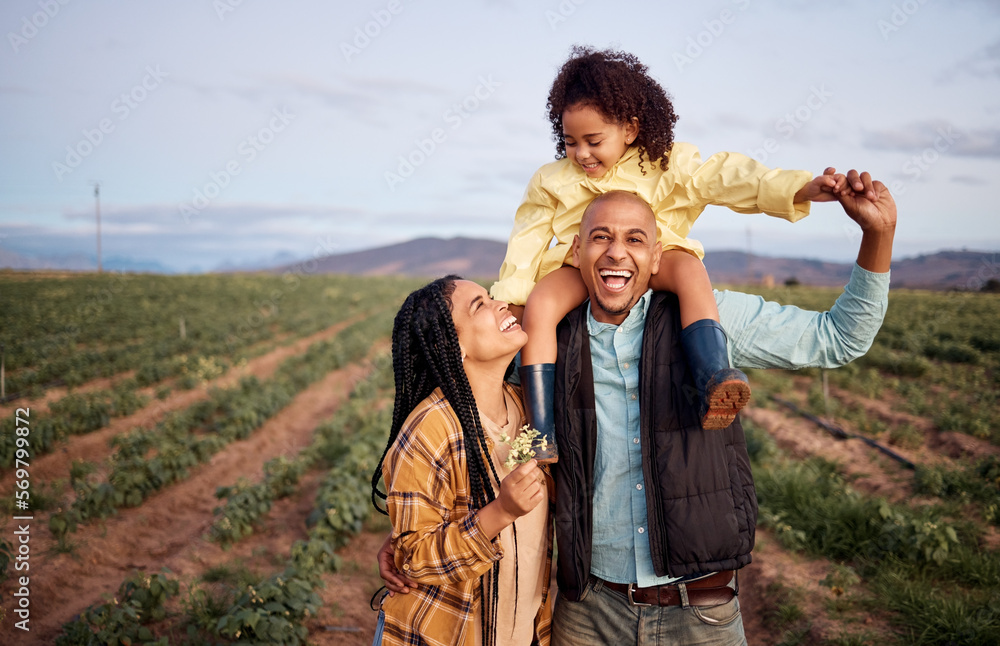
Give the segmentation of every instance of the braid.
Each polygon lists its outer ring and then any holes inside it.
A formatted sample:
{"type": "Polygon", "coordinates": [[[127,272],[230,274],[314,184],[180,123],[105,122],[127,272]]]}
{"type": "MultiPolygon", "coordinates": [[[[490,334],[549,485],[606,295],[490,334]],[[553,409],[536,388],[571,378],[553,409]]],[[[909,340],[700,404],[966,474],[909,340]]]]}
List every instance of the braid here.
{"type": "MultiPolygon", "coordinates": [[[[451,313],[452,307],[451,299],[458,276],[449,275],[409,294],[396,316],[392,336],[392,349],[395,392],[392,422],[387,443],[372,476],[372,503],[380,513],[388,514],[376,501],[387,497],[378,487],[385,459],[409,414],[436,388],[440,388],[459,420],[469,477],[470,509],[480,510],[496,497],[490,477],[499,485],[500,479],[490,459],[486,436],[482,426],[474,396],[462,363],[460,346],[451,313]]],[[[487,646],[493,646],[499,595],[499,560],[493,564],[489,574],[480,578],[480,595],[483,600],[482,627],[487,646]],[[487,595],[487,577],[490,581],[487,595]]]]}

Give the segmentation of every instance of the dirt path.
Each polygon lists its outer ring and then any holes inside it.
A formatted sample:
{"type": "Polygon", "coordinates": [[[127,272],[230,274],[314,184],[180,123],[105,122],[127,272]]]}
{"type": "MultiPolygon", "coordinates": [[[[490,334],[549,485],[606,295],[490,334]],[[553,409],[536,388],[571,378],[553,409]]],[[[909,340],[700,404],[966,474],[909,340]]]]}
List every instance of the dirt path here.
{"type": "MultiPolygon", "coordinates": [[[[68,479],[70,466],[74,460],[96,462],[110,455],[109,440],[136,427],[151,428],[169,412],[184,409],[200,400],[207,399],[212,388],[231,388],[243,377],[253,375],[261,379],[269,377],[283,361],[294,355],[302,354],[311,344],[332,338],[354,321],[345,321],[254,358],[241,366],[232,368],[224,375],[214,380],[203,383],[191,390],[173,392],[164,400],[152,400],[148,405],[128,416],[113,419],[108,426],[90,433],[71,437],[53,452],[31,460],[30,474],[35,482],[52,483],[59,479],[68,479]]],[[[8,496],[13,488],[13,478],[4,477],[0,483],[0,496],[8,496]]],[[[38,414],[32,407],[32,419],[40,419],[38,414]]]]}
{"type": "Polygon", "coordinates": [[[799,459],[816,456],[839,463],[846,474],[854,479],[851,484],[871,495],[883,496],[897,503],[912,497],[912,472],[858,440],[839,440],[810,421],[781,411],[748,406],[741,415],[765,428],[780,447],[799,459]]]}
{"type": "Polygon", "coordinates": [[[339,572],[324,577],[325,587],[320,593],[324,603],[323,608],[315,620],[308,624],[310,641],[320,646],[367,646],[372,643],[377,616],[369,604],[372,596],[382,585],[375,562],[375,555],[386,537],[389,528],[387,520],[372,523],[348,545],[337,552],[342,559],[342,565],[339,572]]]}
{"type": "MultiPolygon", "coordinates": [[[[13,414],[16,408],[30,407],[34,413],[44,413],[48,411],[51,402],[61,399],[71,393],[80,394],[109,389],[117,384],[134,376],[136,370],[129,370],[109,377],[95,378],[81,385],[72,388],[65,386],[56,386],[46,389],[41,397],[34,398],[22,397],[4,404],[0,404],[0,417],[4,417],[9,414],[13,414]]],[[[279,333],[272,338],[255,344],[243,350],[246,355],[252,355],[263,350],[262,354],[270,352],[269,348],[283,345],[290,336],[290,333],[279,333]]],[[[152,396],[156,390],[162,387],[172,387],[174,379],[168,379],[136,391],[139,395],[152,396]]],[[[331,328],[315,333],[323,334],[331,328]]],[[[344,324],[337,324],[336,328],[341,328],[344,324]]]]}
{"type": "MultiPolygon", "coordinates": [[[[139,508],[123,510],[104,524],[94,523],[84,527],[72,538],[79,544],[72,555],[51,552],[53,541],[44,526],[36,521],[32,528],[32,554],[37,556],[31,569],[32,628],[30,640],[16,643],[51,644],[63,624],[105,594],[112,594],[134,568],[154,572],[165,566],[181,576],[193,575],[216,562],[232,558],[202,537],[214,518],[213,510],[219,503],[214,494],[217,486],[234,483],[240,477],[259,479],[264,462],[279,455],[293,455],[310,443],[316,426],[331,416],[353,387],[369,370],[368,366],[354,365],[333,372],[298,395],[291,403],[246,440],[229,445],[208,463],[192,470],[192,477],[147,499],[139,508]]],[[[284,355],[303,351],[310,340],[303,340],[301,345],[267,355],[255,368],[272,371],[284,355]]],[[[304,514],[297,525],[287,520],[281,524],[282,533],[276,540],[286,555],[294,539],[289,534],[298,525],[304,534],[304,514]]],[[[4,594],[10,594],[12,581],[4,585],[4,594]]]]}
{"type": "MultiPolygon", "coordinates": [[[[35,409],[40,413],[44,413],[48,411],[51,402],[61,399],[71,392],[70,388],[63,386],[57,386],[46,390],[41,398],[30,399],[25,397],[0,405],[0,417],[5,417],[14,413],[15,409],[20,408],[30,407],[34,413],[35,409]]],[[[73,393],[86,393],[104,389],[109,389],[115,384],[134,375],[135,371],[133,370],[119,375],[94,379],[82,385],[72,389],[73,393]]],[[[141,392],[148,395],[147,390],[151,393],[153,388],[145,389],[141,392]]]]}

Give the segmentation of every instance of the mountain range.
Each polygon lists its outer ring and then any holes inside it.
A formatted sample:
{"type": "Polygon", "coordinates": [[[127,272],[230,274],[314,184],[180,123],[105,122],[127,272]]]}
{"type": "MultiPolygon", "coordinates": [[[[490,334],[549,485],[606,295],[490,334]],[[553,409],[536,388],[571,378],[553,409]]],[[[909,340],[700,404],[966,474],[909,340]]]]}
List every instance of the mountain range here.
{"type": "MultiPolygon", "coordinates": [[[[321,257],[309,263],[310,273],[337,273],[372,276],[383,275],[406,275],[432,278],[452,273],[466,277],[490,279],[496,276],[505,254],[506,244],[498,241],[457,237],[448,239],[422,238],[379,248],[321,257]]],[[[713,284],[783,283],[790,282],[820,286],[843,286],[848,280],[853,264],[796,258],[783,258],[753,255],[738,251],[712,251],[706,255],[705,263],[713,284]]],[[[892,286],[941,290],[952,289],[978,291],[988,279],[1000,279],[1000,252],[942,251],[898,260],[892,263],[892,286]]],[[[300,268],[302,263],[278,266],[269,271],[279,273],[300,268]]]]}
{"type": "MultiPolygon", "coordinates": [[[[487,280],[495,278],[505,255],[506,243],[494,240],[457,237],[453,238],[421,238],[378,248],[326,256],[307,261],[297,261],[288,253],[276,254],[272,259],[243,264],[225,263],[217,266],[212,273],[229,273],[261,271],[275,273],[305,269],[309,273],[337,273],[374,276],[381,275],[405,275],[431,278],[451,274],[487,280]]],[[[783,284],[787,282],[821,286],[841,286],[848,280],[853,264],[810,259],[751,255],[741,251],[711,251],[706,256],[705,263],[713,284],[783,284]]],[[[892,288],[956,289],[976,292],[989,280],[1000,281],[1000,252],[944,251],[896,260],[892,264],[892,288]]],[[[86,255],[41,257],[22,255],[0,248],[0,269],[33,270],[93,271],[96,263],[93,256],[86,255]]],[[[157,273],[176,273],[159,262],[110,256],[102,264],[106,271],[157,273]]]]}

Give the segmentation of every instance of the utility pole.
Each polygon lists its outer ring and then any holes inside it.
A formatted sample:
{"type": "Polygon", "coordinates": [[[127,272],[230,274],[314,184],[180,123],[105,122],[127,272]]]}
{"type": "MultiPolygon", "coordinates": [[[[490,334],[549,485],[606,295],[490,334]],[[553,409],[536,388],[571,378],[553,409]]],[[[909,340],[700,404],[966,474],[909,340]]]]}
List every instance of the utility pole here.
{"type": "Polygon", "coordinates": [[[100,212],[100,182],[96,182],[94,193],[96,205],[97,242],[97,270],[98,274],[102,273],[101,248],[100,212]]]}
{"type": "Polygon", "coordinates": [[[755,284],[752,263],[751,232],[751,228],[748,224],[746,231],[746,244],[747,248],[746,253],[746,262],[747,280],[748,284],[755,284]]]}

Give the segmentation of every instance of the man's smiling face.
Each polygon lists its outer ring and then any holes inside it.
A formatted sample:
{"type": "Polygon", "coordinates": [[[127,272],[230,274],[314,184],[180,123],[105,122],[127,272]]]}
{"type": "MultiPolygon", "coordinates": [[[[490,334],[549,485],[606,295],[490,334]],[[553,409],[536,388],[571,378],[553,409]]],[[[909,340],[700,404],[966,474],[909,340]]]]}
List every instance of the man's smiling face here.
{"type": "Polygon", "coordinates": [[[624,321],[632,307],[648,289],[650,276],[657,271],[662,253],[654,217],[650,207],[640,198],[627,192],[609,192],[597,198],[585,211],[578,236],[573,241],[573,255],[591,299],[594,318],[601,322],[619,324],[624,321]]]}

